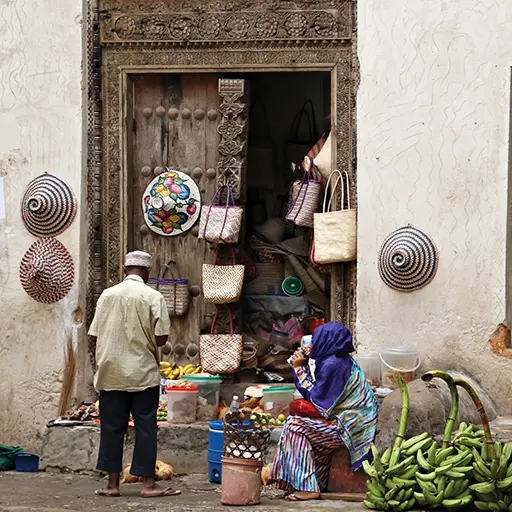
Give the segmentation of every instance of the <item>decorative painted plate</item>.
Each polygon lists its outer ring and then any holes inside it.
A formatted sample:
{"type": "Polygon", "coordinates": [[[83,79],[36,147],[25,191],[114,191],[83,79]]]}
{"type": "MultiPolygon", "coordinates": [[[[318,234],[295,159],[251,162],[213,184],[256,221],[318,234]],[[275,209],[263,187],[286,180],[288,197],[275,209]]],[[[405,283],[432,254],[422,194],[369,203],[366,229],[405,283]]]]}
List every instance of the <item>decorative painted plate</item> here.
{"type": "Polygon", "coordinates": [[[174,236],[184,233],[194,225],[200,215],[201,207],[201,198],[199,189],[193,179],[185,173],[172,169],[168,169],[163,173],[157,176],[147,187],[142,198],[142,204],[145,222],[152,231],[163,236],[174,236]]]}

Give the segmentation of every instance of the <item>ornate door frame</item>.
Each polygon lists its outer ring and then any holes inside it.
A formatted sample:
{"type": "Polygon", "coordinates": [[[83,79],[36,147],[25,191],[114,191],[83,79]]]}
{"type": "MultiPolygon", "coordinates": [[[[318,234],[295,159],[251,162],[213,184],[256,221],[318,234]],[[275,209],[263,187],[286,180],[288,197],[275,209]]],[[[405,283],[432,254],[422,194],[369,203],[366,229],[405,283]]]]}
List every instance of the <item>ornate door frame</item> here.
{"type": "MultiPolygon", "coordinates": [[[[87,317],[90,322],[96,300],[103,289],[121,280],[123,259],[127,248],[127,228],[125,178],[127,151],[126,130],[128,87],[131,73],[260,72],[329,71],[331,78],[331,123],[337,135],[334,159],[337,168],[348,171],[352,177],[353,197],[356,197],[356,176],[352,165],[353,151],[353,117],[355,81],[352,65],[352,0],[90,0],[88,15],[88,84],[89,92],[88,141],[88,196],[89,258],[87,292],[87,317]]],[[[331,319],[346,322],[353,330],[354,323],[356,275],[355,264],[335,265],[331,281],[331,319]]]]}

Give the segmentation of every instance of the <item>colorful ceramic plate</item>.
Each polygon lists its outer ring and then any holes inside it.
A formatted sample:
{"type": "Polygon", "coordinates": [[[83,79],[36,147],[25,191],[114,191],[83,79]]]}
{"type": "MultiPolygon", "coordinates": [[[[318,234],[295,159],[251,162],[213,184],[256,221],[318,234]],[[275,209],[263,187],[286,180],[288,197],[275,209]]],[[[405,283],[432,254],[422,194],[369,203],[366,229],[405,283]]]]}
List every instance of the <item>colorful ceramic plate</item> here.
{"type": "Polygon", "coordinates": [[[191,177],[184,173],[177,170],[169,169],[155,178],[147,187],[142,198],[142,204],[145,222],[152,231],[163,236],[174,236],[184,233],[194,225],[200,215],[201,207],[201,196],[197,185],[191,177]]]}

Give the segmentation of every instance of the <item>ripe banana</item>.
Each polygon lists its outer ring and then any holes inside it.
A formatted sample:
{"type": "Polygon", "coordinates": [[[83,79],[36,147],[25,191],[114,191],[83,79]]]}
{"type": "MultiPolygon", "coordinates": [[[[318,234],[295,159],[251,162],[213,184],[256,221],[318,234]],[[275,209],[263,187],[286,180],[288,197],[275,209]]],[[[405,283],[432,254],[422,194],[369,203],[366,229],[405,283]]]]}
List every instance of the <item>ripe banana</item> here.
{"type": "Polygon", "coordinates": [[[170,368],[171,366],[171,364],[170,363],[165,361],[161,361],[160,364],[160,368],[164,369],[166,368],[170,368]]]}

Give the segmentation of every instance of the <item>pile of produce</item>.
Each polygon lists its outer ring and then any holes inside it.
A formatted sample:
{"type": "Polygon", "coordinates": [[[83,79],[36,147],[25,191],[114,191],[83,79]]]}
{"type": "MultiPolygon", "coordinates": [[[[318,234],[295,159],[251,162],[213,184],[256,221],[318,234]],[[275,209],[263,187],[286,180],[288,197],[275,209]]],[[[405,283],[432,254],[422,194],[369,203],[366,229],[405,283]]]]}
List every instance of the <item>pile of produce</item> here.
{"type": "Polygon", "coordinates": [[[64,419],[76,421],[90,421],[99,418],[99,403],[97,402],[93,404],[83,404],[77,407],[75,407],[67,411],[65,415],[61,418],[64,419]]]}
{"type": "Polygon", "coordinates": [[[160,364],[160,372],[163,377],[168,380],[178,380],[188,375],[196,375],[202,373],[202,367],[191,364],[184,366],[175,365],[175,364],[163,361],[160,364]]]}
{"type": "Polygon", "coordinates": [[[165,401],[161,401],[157,410],[157,421],[160,422],[166,422],[167,420],[167,402],[165,401]]]}
{"type": "Polygon", "coordinates": [[[402,378],[398,378],[402,401],[402,409],[399,430],[392,448],[387,448],[381,455],[375,445],[371,447],[373,462],[365,461],[362,466],[369,477],[367,483],[368,491],[365,505],[371,509],[397,512],[409,510],[415,507],[458,509],[474,504],[480,510],[495,512],[512,512],[512,443],[493,442],[486,413],[480,400],[473,388],[464,380],[452,378],[449,374],[439,371],[431,371],[423,375],[422,380],[427,381],[437,378],[444,380],[449,387],[451,395],[451,410],[445,426],[443,441],[440,446],[427,431],[405,441],[409,401],[407,386],[402,378]],[[470,395],[482,419],[482,428],[462,423],[452,440],[452,433],[459,407],[458,387],[465,389],[470,395]]]}
{"type": "MultiPolygon", "coordinates": [[[[253,397],[241,403],[239,410],[240,419],[249,419],[262,425],[279,426],[283,425],[288,417],[280,412],[277,414],[273,414],[273,411],[264,411],[264,402],[263,398],[253,397]]],[[[224,406],[219,408],[219,419],[224,419],[229,411],[229,407],[224,406]]]]}

